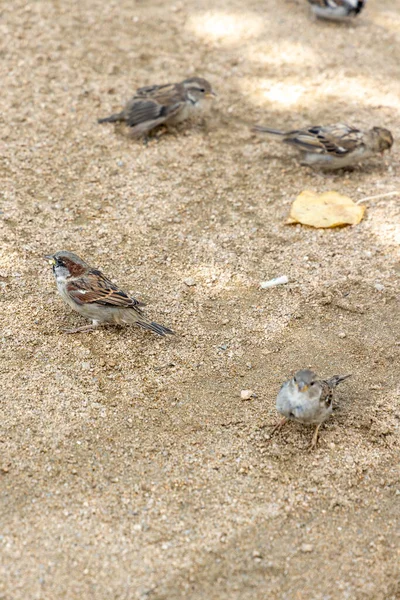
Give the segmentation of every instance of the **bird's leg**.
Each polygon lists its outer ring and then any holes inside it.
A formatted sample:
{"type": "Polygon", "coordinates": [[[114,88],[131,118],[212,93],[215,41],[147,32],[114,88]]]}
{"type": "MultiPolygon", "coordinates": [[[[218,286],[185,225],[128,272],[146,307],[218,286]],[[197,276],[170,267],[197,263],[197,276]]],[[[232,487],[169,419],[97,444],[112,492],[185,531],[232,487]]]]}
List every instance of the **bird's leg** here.
{"type": "Polygon", "coordinates": [[[157,130],[154,135],[154,139],[158,142],[160,141],[161,137],[169,132],[168,126],[164,124],[163,124],[157,128],[157,130]]]}
{"type": "Polygon", "coordinates": [[[275,434],[275,432],[281,429],[288,421],[288,420],[285,416],[273,429],[270,434],[270,438],[271,437],[275,434]]]}
{"type": "Polygon", "coordinates": [[[311,443],[311,448],[313,449],[315,448],[317,444],[318,438],[319,429],[321,425],[321,423],[319,423],[316,428],[313,435],[311,443]]]}
{"type": "Polygon", "coordinates": [[[68,330],[64,330],[64,333],[71,334],[79,332],[85,332],[92,331],[98,328],[100,323],[99,322],[94,320],[92,324],[91,325],[83,326],[68,330]]]}

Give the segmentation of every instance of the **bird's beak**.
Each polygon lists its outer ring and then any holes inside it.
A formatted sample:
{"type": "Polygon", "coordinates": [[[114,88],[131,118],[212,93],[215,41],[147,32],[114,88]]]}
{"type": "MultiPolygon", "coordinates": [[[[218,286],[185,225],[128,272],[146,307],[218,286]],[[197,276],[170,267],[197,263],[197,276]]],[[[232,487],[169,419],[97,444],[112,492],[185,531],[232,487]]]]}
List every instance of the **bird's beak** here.
{"type": "Polygon", "coordinates": [[[53,255],[45,255],[44,257],[48,262],[52,266],[56,264],[56,261],[53,255]]]}
{"type": "Polygon", "coordinates": [[[298,388],[300,392],[306,392],[308,389],[308,385],[303,382],[299,382],[297,385],[298,388]]]}
{"type": "Polygon", "coordinates": [[[206,97],[208,98],[212,98],[217,97],[216,91],[215,93],[212,89],[210,92],[207,92],[206,97]]]}

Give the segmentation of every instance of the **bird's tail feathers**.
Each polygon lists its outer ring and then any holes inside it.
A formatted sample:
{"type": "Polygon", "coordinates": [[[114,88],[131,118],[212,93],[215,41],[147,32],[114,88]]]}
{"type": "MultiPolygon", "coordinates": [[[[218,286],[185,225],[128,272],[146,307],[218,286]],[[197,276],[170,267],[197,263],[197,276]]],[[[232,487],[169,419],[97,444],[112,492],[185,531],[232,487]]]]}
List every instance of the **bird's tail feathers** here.
{"type": "Polygon", "coordinates": [[[338,384],[352,376],[352,374],[347,374],[349,375],[342,376],[338,375],[334,376],[328,380],[327,381],[329,387],[333,388],[337,386],[338,384]]]}
{"type": "Polygon", "coordinates": [[[286,135],[286,132],[274,129],[259,125],[255,125],[254,127],[253,125],[252,131],[257,132],[265,133],[273,135],[282,136],[286,135]]]}
{"type": "Polygon", "coordinates": [[[98,119],[98,124],[105,123],[111,123],[118,122],[124,120],[124,112],[119,112],[121,113],[116,113],[111,115],[108,117],[98,119]]]}
{"type": "Polygon", "coordinates": [[[168,334],[170,335],[174,335],[176,333],[170,329],[155,322],[153,322],[142,320],[138,320],[137,323],[139,326],[147,330],[154,331],[152,332],[156,333],[161,336],[164,336],[168,334]]]}

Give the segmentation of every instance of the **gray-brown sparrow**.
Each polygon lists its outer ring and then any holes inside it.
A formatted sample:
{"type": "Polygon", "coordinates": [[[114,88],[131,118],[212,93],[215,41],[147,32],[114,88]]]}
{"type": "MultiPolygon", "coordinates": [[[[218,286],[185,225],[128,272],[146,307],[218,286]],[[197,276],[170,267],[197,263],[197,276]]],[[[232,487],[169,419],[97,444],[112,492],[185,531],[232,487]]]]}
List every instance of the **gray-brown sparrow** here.
{"type": "Polygon", "coordinates": [[[81,331],[89,331],[103,324],[127,325],[136,324],[145,329],[150,330],[162,336],[175,333],[168,328],[151,321],[144,315],[141,308],[144,304],[129,296],[100,272],[99,270],[91,268],[87,263],[71,252],[65,251],[59,251],[52,255],[44,256],[52,266],[58,290],[62,298],[71,308],[92,321],[92,325],[80,327],[66,332],[73,333],[81,331]]]}
{"type": "Polygon", "coordinates": [[[277,396],[276,405],[277,411],[285,417],[274,429],[273,432],[280,428],[289,420],[293,420],[301,423],[317,425],[312,440],[311,446],[315,448],[318,438],[318,432],[321,425],[331,414],[333,409],[332,405],[334,388],[340,383],[352,375],[340,376],[335,376],[327,380],[319,380],[313,371],[305,369],[297,372],[294,377],[283,384],[277,396]]]}
{"type": "Polygon", "coordinates": [[[366,0],[307,0],[311,5],[311,9],[316,16],[323,19],[343,21],[352,16],[359,14],[365,5],[366,0]]]}
{"type": "Polygon", "coordinates": [[[211,85],[207,80],[197,77],[193,77],[178,83],[148,86],[138,89],[122,111],[105,118],[99,119],[99,123],[124,121],[129,128],[132,136],[139,137],[146,134],[156,127],[162,124],[174,125],[195,116],[205,109],[209,99],[216,96],[211,85]]]}
{"type": "Polygon", "coordinates": [[[282,141],[298,149],[302,154],[301,164],[325,170],[333,170],[355,165],[361,161],[372,156],[377,153],[390,149],[394,141],[391,132],[385,128],[377,127],[364,131],[355,128],[341,123],[324,126],[312,126],[306,129],[285,132],[261,126],[255,126],[252,130],[282,137],[282,141]]]}

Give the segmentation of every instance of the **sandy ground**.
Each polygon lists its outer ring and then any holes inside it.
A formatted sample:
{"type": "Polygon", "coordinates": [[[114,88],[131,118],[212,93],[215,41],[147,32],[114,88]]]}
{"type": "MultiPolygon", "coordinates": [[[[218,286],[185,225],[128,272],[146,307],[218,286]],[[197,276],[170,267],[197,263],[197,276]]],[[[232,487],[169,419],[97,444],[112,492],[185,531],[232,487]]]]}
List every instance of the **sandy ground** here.
{"type": "Polygon", "coordinates": [[[398,284],[399,198],[394,196],[368,201],[366,219],[356,227],[322,231],[284,224],[291,202],[302,189],[336,190],[356,200],[399,189],[399,146],[351,172],[322,176],[299,166],[289,148],[251,134],[248,126],[256,122],[284,128],[342,120],[363,127],[382,124],[400,140],[400,0],[370,0],[364,13],[348,26],[314,22],[305,1],[265,0],[171,3],[152,0],[15,1],[1,7],[1,224],[0,276],[2,325],[0,598],[4,600],[270,600],[400,599],[399,558],[399,325],[398,284]],[[162,339],[133,327],[67,337],[61,330],[86,323],[62,304],[43,254],[62,249],[76,251],[129,291],[147,299],[149,316],[177,330],[176,338],[162,339]],[[95,121],[119,108],[137,86],[182,79],[194,73],[209,78],[219,95],[208,120],[144,146],[95,121]],[[337,411],[321,431],[319,448],[308,451],[312,429],[291,424],[271,440],[268,435],[277,420],[274,405],[279,385],[300,367],[311,366],[322,376],[352,372],[354,377],[337,389],[337,411]],[[282,275],[290,277],[289,285],[261,291],[259,281],[282,275]],[[255,397],[245,402],[239,397],[242,389],[253,389],[255,397]]]}

